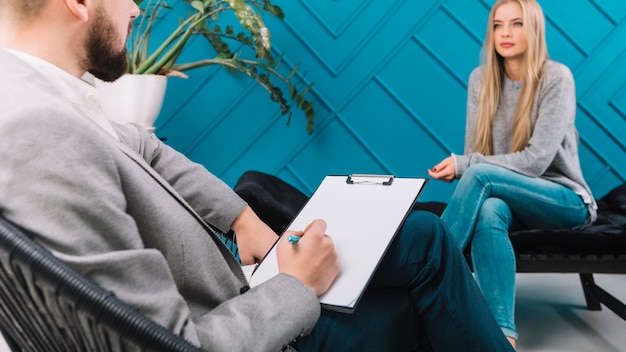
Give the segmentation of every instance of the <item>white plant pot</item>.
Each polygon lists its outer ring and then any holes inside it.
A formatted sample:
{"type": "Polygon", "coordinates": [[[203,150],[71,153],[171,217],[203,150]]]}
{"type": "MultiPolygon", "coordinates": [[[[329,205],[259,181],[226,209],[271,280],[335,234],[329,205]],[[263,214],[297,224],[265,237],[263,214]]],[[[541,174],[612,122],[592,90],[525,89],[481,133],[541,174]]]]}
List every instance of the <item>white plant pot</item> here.
{"type": "Polygon", "coordinates": [[[143,75],[125,74],[117,80],[113,82],[106,82],[96,79],[95,84],[98,91],[101,105],[110,120],[123,123],[132,122],[138,123],[150,131],[154,131],[154,123],[161,109],[166,91],[167,77],[162,75],[143,75]]]}

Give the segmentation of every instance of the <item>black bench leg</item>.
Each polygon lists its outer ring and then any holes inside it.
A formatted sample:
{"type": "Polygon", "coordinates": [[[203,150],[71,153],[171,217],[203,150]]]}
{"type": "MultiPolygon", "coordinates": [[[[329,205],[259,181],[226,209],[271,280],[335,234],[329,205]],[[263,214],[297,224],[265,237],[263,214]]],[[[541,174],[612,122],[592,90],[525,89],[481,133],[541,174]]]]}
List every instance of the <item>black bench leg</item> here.
{"type": "Polygon", "coordinates": [[[594,283],[593,274],[587,273],[580,273],[580,277],[584,293],[584,294],[588,309],[596,311],[602,309],[598,297],[594,293],[595,281],[594,283]]]}

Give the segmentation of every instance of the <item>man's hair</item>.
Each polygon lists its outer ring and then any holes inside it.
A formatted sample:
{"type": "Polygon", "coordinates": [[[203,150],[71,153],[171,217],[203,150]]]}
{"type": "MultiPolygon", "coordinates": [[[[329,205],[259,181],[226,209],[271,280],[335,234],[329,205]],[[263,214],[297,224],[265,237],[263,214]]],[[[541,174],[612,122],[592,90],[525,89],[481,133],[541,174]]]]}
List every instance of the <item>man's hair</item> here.
{"type": "Polygon", "coordinates": [[[17,16],[21,20],[23,20],[34,17],[39,15],[49,0],[0,0],[0,13],[11,13],[17,16]]]}

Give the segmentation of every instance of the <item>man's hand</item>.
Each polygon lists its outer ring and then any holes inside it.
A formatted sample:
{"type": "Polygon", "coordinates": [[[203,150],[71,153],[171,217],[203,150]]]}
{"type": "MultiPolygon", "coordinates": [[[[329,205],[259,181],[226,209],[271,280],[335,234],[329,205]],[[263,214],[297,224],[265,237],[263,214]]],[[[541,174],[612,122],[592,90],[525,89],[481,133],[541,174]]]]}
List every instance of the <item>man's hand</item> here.
{"type": "Polygon", "coordinates": [[[301,236],[300,240],[294,244],[289,243],[286,239],[282,240],[278,243],[277,252],[279,271],[285,273],[289,274],[299,279],[319,297],[326,292],[340,271],[340,267],[333,243],[330,237],[325,234],[327,226],[325,221],[321,220],[314,220],[303,232],[288,231],[282,236],[301,236]]]}
{"type": "Polygon", "coordinates": [[[429,176],[435,179],[442,180],[448,182],[452,182],[456,176],[455,159],[451,156],[446,158],[429,170],[428,171],[429,176]]]}
{"type": "Polygon", "coordinates": [[[242,211],[234,222],[232,228],[236,235],[236,240],[241,260],[244,265],[248,265],[260,262],[278,238],[277,234],[266,224],[262,222],[250,207],[246,206],[242,211]]]}

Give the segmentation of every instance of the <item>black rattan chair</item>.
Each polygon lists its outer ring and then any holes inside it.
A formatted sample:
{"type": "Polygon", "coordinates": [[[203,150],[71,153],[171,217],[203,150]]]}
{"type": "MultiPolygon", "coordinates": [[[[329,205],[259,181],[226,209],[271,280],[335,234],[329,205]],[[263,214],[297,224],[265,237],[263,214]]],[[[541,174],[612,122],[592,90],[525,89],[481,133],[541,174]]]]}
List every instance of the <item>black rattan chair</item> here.
{"type": "Polygon", "coordinates": [[[0,330],[12,351],[57,351],[61,352],[78,351],[190,351],[198,352],[203,351],[186,340],[154,322],[119,300],[111,293],[98,286],[73,270],[31,239],[29,235],[0,216],[0,330]]]}

